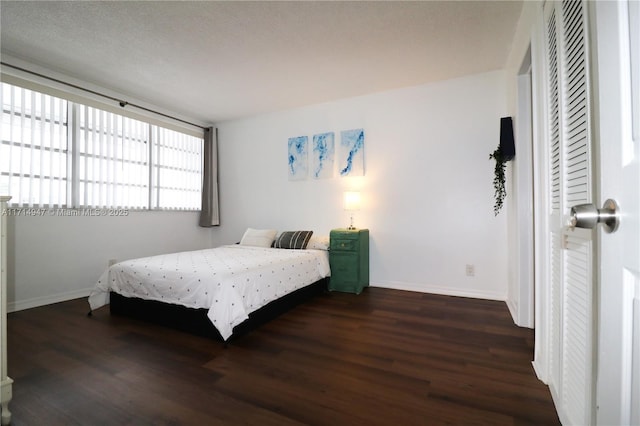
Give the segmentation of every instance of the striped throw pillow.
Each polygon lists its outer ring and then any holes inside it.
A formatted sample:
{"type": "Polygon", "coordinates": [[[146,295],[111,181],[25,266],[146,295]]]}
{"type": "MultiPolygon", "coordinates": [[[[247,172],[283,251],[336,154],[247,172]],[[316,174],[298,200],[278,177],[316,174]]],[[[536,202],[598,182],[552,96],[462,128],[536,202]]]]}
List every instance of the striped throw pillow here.
{"type": "Polygon", "coordinates": [[[289,249],[305,249],[314,231],[288,231],[282,233],[276,240],[274,244],[274,248],[289,249]]]}

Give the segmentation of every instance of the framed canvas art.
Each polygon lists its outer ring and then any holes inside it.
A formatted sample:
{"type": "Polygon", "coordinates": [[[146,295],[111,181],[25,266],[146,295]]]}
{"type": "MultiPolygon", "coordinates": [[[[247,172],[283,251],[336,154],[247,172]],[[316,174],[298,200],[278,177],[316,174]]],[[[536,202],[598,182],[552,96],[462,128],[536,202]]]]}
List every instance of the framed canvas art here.
{"type": "Polygon", "coordinates": [[[295,181],[307,179],[308,173],[308,136],[300,136],[298,137],[289,138],[288,143],[288,168],[289,180],[295,181]]]}
{"type": "Polygon", "coordinates": [[[312,145],[312,175],[314,179],[330,178],[334,177],[334,163],[335,151],[334,132],[329,132],[327,133],[317,134],[313,136],[312,145]]]}
{"type": "Polygon", "coordinates": [[[364,176],[364,146],[365,138],[363,129],[355,129],[351,130],[346,130],[341,132],[341,139],[339,147],[339,162],[338,164],[340,176],[364,176]]]}

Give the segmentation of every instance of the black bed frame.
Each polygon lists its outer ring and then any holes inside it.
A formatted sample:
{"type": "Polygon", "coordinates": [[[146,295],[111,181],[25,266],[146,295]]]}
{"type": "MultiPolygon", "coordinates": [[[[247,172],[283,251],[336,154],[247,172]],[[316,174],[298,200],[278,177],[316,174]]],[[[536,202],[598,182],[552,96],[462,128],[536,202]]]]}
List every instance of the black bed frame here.
{"type": "MultiPolygon", "coordinates": [[[[223,340],[220,334],[207,317],[207,309],[200,309],[190,308],[178,305],[136,298],[128,298],[111,291],[110,296],[110,311],[112,315],[121,315],[165,326],[201,336],[210,337],[221,341],[223,340]]],[[[312,297],[327,291],[329,278],[324,278],[317,282],[299,289],[271,302],[250,314],[248,319],[234,327],[232,336],[226,341],[228,342],[250,331],[296,306],[312,297]]]]}

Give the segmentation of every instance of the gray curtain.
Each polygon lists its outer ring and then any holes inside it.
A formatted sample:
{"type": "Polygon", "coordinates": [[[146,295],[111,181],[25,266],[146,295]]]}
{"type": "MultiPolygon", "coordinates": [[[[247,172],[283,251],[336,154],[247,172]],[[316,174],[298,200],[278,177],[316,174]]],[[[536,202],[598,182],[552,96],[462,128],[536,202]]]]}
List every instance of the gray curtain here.
{"type": "Polygon", "coordinates": [[[218,178],[217,141],[217,128],[209,128],[205,130],[204,139],[204,163],[203,176],[202,199],[202,205],[199,224],[202,227],[218,226],[220,223],[219,219],[218,178]]]}

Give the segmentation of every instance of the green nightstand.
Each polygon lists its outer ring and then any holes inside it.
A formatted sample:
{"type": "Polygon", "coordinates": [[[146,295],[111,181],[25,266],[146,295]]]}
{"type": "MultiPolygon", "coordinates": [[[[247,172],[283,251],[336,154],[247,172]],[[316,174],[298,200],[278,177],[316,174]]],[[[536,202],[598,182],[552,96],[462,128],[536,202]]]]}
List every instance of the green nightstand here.
{"type": "Polygon", "coordinates": [[[353,230],[343,229],[335,229],[330,231],[330,253],[329,251],[331,272],[329,290],[334,291],[352,292],[358,294],[362,292],[363,288],[369,285],[369,233],[368,229],[357,229],[353,230]]]}

